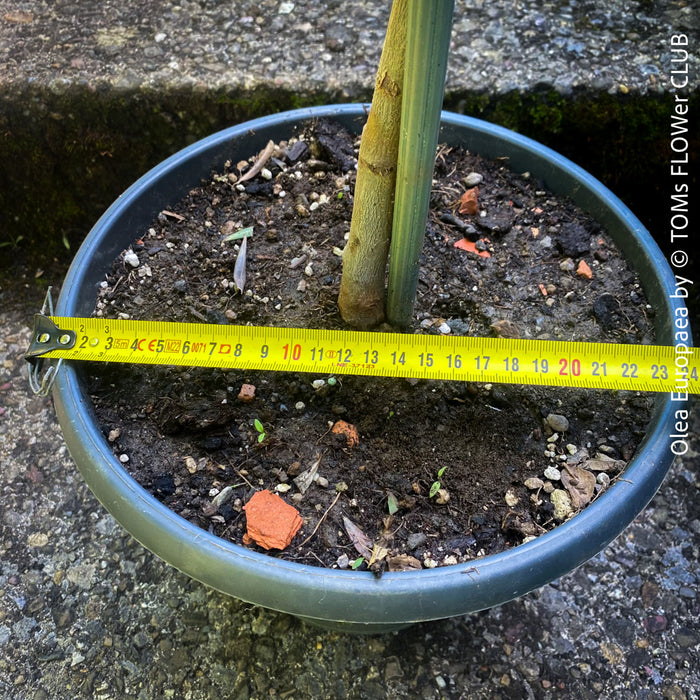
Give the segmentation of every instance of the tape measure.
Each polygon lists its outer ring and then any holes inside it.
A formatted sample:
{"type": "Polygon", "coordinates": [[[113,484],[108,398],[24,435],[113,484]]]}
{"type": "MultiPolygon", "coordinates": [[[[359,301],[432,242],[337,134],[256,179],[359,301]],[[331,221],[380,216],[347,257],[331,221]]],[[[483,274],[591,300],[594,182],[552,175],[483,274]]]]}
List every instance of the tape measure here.
{"type": "Polygon", "coordinates": [[[52,358],[71,360],[319,373],[333,375],[348,374],[473,382],[545,385],[685,394],[700,393],[699,368],[694,349],[686,346],[658,346],[433,335],[178,323],[169,322],[56,317],[38,314],[27,359],[52,358]]]}

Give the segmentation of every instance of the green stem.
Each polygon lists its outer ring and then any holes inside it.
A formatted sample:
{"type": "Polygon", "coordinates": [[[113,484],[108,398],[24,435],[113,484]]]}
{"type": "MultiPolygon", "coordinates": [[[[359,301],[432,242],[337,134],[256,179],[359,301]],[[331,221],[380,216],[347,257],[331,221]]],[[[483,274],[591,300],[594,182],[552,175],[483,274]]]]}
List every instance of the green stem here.
{"type": "Polygon", "coordinates": [[[404,91],[401,116],[401,137],[399,148],[389,269],[389,277],[386,312],[389,322],[398,326],[406,326],[412,318],[419,273],[419,260],[425,232],[439,128],[454,5],[454,0],[409,0],[404,73],[404,91]]]}

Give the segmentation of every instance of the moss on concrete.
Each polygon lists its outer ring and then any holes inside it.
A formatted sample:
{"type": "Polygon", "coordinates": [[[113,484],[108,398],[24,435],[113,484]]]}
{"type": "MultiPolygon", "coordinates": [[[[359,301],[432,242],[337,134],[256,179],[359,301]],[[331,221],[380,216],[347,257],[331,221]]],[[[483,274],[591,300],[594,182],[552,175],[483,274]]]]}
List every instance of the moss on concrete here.
{"type": "MultiPolygon", "coordinates": [[[[156,90],[121,91],[97,85],[58,90],[25,88],[22,93],[4,94],[0,111],[0,161],[6,165],[0,171],[0,243],[23,239],[15,246],[0,247],[0,261],[16,262],[17,258],[32,266],[47,265],[54,259],[66,264],[89,229],[108,205],[141,174],[174,152],[208,134],[244,120],[297,107],[341,101],[338,95],[320,93],[303,95],[267,88],[246,92],[168,91],[156,90]]],[[[492,121],[534,138],[564,154],[598,177],[631,206],[653,233],[662,226],[665,207],[654,206],[655,197],[666,197],[670,120],[673,107],[673,95],[644,96],[579,93],[566,97],[544,86],[525,93],[514,92],[497,96],[475,93],[451,93],[446,99],[444,107],[492,121]]],[[[691,150],[700,151],[700,137],[696,123],[691,150]]],[[[691,114],[700,112],[700,94],[692,97],[691,114]]]]}

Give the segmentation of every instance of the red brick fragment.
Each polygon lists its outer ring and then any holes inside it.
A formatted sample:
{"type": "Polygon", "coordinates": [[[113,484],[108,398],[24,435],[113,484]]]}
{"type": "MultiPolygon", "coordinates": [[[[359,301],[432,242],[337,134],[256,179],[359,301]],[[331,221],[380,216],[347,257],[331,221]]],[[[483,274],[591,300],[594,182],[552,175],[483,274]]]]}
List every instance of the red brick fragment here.
{"type": "Polygon", "coordinates": [[[581,260],[578,265],[577,270],[577,275],[586,279],[593,279],[593,273],[589,265],[584,261],[586,260],[581,260]]]}
{"type": "Polygon", "coordinates": [[[243,384],[237,397],[239,401],[244,402],[250,402],[254,400],[255,396],[256,387],[251,384],[243,384]]]}
{"type": "Polygon", "coordinates": [[[266,549],[274,549],[283,550],[288,546],[302,525],[303,521],[297,509],[285,502],[281,497],[266,490],[262,490],[255,493],[243,508],[246,513],[247,531],[243,538],[244,545],[254,543],[266,549]]]}

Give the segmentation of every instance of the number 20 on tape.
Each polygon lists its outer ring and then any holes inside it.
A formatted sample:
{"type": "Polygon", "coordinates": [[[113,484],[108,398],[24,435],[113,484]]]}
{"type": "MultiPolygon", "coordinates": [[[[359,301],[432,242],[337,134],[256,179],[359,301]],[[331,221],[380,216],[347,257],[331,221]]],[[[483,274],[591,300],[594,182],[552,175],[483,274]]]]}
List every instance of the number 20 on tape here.
{"type": "Polygon", "coordinates": [[[687,394],[700,392],[699,370],[695,350],[685,346],[652,346],[507,339],[299,329],[57,317],[38,315],[33,340],[26,356],[79,360],[304,372],[417,378],[482,382],[550,385],[687,394]]]}

